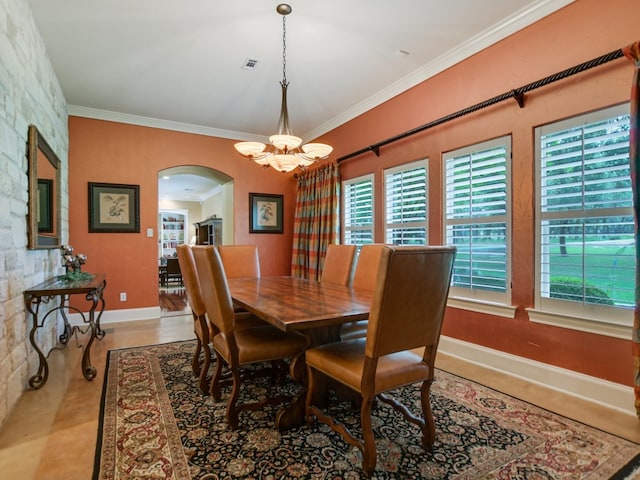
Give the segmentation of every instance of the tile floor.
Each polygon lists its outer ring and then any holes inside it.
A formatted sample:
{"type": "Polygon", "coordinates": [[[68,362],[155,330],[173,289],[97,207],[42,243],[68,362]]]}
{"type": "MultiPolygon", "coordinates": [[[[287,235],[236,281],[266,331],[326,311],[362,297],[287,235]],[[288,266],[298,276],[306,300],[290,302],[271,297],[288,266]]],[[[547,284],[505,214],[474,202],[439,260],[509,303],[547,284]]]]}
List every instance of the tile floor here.
{"type": "MultiPolygon", "coordinates": [[[[25,391],[18,404],[0,432],[0,477],[9,480],[89,480],[92,474],[106,354],[109,349],[161,343],[194,338],[191,315],[174,314],[154,320],[104,325],[107,334],[102,341],[94,343],[91,353],[92,362],[98,371],[98,376],[91,382],[85,380],[81,373],[81,349],[75,347],[73,340],[66,350],[53,352],[50,357],[50,372],[48,382],[42,389],[25,391]]],[[[640,422],[634,415],[628,415],[577,399],[440,354],[437,363],[439,367],[479,382],[601,429],[640,443],[640,422]]]]}

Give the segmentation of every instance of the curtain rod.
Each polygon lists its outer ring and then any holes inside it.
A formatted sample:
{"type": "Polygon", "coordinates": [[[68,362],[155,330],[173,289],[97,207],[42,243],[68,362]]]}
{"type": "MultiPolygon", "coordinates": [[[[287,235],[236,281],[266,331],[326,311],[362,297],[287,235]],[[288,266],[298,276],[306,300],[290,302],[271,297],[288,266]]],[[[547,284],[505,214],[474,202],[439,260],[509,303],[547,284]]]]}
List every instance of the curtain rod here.
{"type": "Polygon", "coordinates": [[[471,106],[409,130],[349,154],[341,157],[337,159],[337,164],[359,155],[372,151],[379,157],[381,147],[439,125],[477,111],[503,101],[513,98],[517,101],[520,108],[524,108],[524,94],[530,91],[614,60],[624,56],[622,49],[618,49],[609,53],[533,82],[471,106]]]}

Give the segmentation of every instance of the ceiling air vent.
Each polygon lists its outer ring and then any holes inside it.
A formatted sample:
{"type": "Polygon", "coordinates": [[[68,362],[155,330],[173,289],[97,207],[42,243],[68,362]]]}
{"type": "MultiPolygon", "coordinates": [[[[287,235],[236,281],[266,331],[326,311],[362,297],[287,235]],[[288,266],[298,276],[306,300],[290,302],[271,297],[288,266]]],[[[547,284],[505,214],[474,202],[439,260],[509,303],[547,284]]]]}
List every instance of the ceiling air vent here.
{"type": "Polygon", "coordinates": [[[253,70],[256,66],[258,62],[258,60],[254,59],[246,58],[241,68],[247,70],[253,70]]]}

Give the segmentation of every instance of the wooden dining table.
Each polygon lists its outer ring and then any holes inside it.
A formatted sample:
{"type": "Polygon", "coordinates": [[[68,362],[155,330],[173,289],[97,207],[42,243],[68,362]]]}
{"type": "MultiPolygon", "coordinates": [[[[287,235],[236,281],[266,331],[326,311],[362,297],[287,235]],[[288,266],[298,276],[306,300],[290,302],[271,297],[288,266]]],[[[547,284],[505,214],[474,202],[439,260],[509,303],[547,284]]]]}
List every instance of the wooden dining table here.
{"type": "MultiPolygon", "coordinates": [[[[288,276],[245,278],[228,279],[229,289],[234,303],[274,326],[286,332],[298,331],[306,336],[310,347],[340,340],[340,328],[343,323],[368,319],[372,295],[367,291],[358,291],[346,286],[320,282],[288,276]]],[[[295,427],[304,424],[305,418],[304,405],[306,393],[306,388],[276,415],[276,427],[281,430],[295,427]]],[[[292,359],[290,371],[294,380],[306,386],[306,366],[304,362],[304,354],[292,359]]],[[[328,393],[329,379],[325,379],[327,387],[314,389],[321,395],[328,393]]],[[[325,397],[314,399],[314,403],[321,405],[327,401],[325,397]]]]}

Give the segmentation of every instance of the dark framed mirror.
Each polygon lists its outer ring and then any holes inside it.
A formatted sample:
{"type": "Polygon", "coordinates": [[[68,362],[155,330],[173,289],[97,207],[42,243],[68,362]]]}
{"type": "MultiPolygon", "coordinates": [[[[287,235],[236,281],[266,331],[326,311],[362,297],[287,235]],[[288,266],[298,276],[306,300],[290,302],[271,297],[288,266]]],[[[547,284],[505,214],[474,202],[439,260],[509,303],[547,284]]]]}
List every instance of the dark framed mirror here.
{"type": "Polygon", "coordinates": [[[28,149],[27,147],[29,192],[27,217],[28,223],[28,249],[44,249],[59,248],[61,244],[60,234],[61,230],[61,175],[59,159],[39,131],[36,126],[30,124],[28,134],[28,149]]]}

